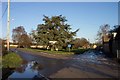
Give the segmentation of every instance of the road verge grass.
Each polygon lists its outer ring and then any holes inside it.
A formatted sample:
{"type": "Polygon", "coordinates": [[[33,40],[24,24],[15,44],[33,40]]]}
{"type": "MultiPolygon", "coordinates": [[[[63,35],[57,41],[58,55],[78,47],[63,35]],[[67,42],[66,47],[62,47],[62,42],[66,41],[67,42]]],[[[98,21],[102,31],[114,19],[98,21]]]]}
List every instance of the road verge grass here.
{"type": "Polygon", "coordinates": [[[20,66],[22,62],[22,58],[17,54],[13,52],[9,52],[9,53],[3,56],[2,59],[2,64],[3,68],[15,68],[20,66]]]}
{"type": "Polygon", "coordinates": [[[46,53],[50,54],[63,55],[68,55],[81,54],[88,50],[89,49],[74,49],[70,51],[70,52],[65,50],[55,51],[46,50],[38,49],[24,48],[19,48],[19,50],[31,52],[35,53],[34,52],[46,53]]]}

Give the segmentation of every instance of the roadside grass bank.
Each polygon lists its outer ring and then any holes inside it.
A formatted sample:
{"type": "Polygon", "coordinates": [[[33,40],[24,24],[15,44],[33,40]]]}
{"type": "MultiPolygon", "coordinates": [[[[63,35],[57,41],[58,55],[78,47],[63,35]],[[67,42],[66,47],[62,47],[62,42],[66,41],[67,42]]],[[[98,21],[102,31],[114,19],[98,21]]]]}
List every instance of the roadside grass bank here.
{"type": "Polygon", "coordinates": [[[17,54],[13,52],[8,52],[8,54],[4,55],[2,58],[2,67],[5,68],[15,68],[20,66],[22,62],[22,58],[17,54]]]}
{"type": "Polygon", "coordinates": [[[5,80],[7,79],[9,75],[11,75],[14,71],[15,69],[21,66],[23,60],[22,59],[19,55],[13,52],[9,52],[3,56],[2,57],[1,62],[2,60],[1,68],[2,66],[2,79],[5,80]]]}

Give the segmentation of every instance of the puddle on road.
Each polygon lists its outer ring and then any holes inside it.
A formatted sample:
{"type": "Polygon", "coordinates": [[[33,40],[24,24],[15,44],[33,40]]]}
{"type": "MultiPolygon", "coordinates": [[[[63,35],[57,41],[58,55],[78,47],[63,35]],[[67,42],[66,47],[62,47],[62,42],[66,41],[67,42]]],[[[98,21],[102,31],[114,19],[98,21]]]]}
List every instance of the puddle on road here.
{"type": "Polygon", "coordinates": [[[39,64],[35,61],[28,62],[24,61],[22,65],[14,70],[14,71],[8,78],[8,79],[15,78],[28,78],[32,79],[37,78],[43,78],[44,76],[39,73],[41,72],[38,72],[44,68],[44,66],[40,64],[39,64]]]}

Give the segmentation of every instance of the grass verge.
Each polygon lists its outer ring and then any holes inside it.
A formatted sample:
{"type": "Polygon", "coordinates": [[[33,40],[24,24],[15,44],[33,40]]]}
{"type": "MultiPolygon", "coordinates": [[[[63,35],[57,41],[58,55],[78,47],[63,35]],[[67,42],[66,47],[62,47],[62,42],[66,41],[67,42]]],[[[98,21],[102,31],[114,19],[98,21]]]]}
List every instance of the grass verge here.
{"type": "Polygon", "coordinates": [[[23,51],[34,52],[32,53],[37,52],[41,52],[45,53],[52,54],[64,55],[68,55],[81,54],[88,50],[89,49],[74,49],[69,52],[69,51],[62,50],[60,51],[55,51],[45,50],[37,49],[25,48],[21,48],[19,49],[23,51]]]}
{"type": "Polygon", "coordinates": [[[2,62],[3,68],[15,68],[20,66],[22,62],[22,58],[17,54],[13,52],[9,52],[9,53],[4,56],[3,55],[2,62]]]}

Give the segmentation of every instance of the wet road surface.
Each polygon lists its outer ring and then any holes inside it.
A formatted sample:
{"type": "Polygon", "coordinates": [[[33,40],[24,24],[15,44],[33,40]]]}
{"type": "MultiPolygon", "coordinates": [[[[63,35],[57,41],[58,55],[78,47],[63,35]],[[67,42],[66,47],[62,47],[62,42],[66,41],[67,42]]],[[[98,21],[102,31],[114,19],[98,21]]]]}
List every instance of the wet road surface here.
{"type": "MultiPolygon", "coordinates": [[[[119,73],[118,71],[119,65],[118,63],[114,61],[109,58],[106,58],[104,54],[102,52],[92,51],[88,51],[83,54],[73,56],[71,59],[71,57],[66,59],[59,59],[49,58],[41,56],[31,54],[19,51],[17,51],[17,55],[18,53],[27,63],[22,66],[22,68],[24,68],[23,72],[21,72],[22,77],[27,77],[23,75],[33,75],[29,77],[31,77],[38,75],[42,75],[46,77],[53,78],[118,78],[118,73],[119,73]],[[34,69],[36,68],[32,68],[29,66],[32,61],[35,61],[41,66],[43,67],[39,69],[40,68],[34,69]]],[[[18,71],[15,71],[10,77],[12,78],[17,77],[18,77],[19,79],[20,75],[18,71]]]]}

